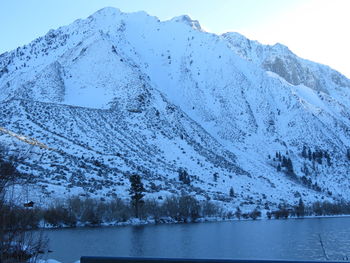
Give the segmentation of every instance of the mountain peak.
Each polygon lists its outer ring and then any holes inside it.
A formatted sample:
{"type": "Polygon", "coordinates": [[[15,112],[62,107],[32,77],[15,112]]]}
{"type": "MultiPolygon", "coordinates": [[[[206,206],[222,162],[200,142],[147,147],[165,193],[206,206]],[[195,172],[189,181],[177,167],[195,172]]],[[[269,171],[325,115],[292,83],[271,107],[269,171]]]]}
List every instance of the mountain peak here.
{"type": "Polygon", "coordinates": [[[183,15],[175,17],[171,20],[171,21],[184,23],[188,25],[194,29],[201,31],[202,31],[201,25],[200,24],[198,20],[194,20],[190,17],[187,15],[183,15]]]}
{"type": "Polygon", "coordinates": [[[271,46],[274,50],[285,53],[292,53],[288,47],[280,43],[277,43],[271,46]]]}
{"type": "Polygon", "coordinates": [[[120,9],[113,7],[107,7],[103,8],[97,11],[92,15],[93,17],[96,16],[113,16],[118,15],[122,13],[120,10],[120,9]]]}
{"type": "Polygon", "coordinates": [[[243,35],[237,32],[227,32],[221,35],[224,37],[228,37],[238,39],[242,39],[247,40],[247,38],[243,35]]]}

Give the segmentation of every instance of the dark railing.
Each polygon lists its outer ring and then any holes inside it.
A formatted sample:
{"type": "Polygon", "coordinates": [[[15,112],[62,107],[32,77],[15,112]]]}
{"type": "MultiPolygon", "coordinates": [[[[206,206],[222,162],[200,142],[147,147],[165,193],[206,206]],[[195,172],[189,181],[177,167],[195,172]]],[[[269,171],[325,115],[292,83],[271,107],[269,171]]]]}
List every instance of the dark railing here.
{"type": "MultiPolygon", "coordinates": [[[[292,262],[299,263],[339,263],[339,261],[309,261],[287,260],[242,260],[220,259],[193,259],[171,258],[150,258],[128,257],[81,257],[80,263],[163,263],[161,262],[168,263],[294,263],[292,262]]],[[[343,263],[349,261],[340,261],[343,263]]]]}

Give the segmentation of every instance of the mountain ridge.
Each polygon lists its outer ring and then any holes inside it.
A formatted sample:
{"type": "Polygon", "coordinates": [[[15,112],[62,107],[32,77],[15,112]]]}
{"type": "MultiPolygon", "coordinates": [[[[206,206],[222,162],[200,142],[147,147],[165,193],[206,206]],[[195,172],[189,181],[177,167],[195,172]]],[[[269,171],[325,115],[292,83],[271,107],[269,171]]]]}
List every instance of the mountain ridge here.
{"type": "Polygon", "coordinates": [[[36,139],[55,151],[30,148],[7,133],[1,134],[2,145],[16,155],[31,153],[27,159],[20,161],[19,170],[32,174],[33,185],[39,185],[36,194],[56,198],[64,194],[77,194],[110,198],[116,195],[127,198],[126,191],[128,187],[127,174],[134,172],[142,174],[150,198],[187,192],[201,199],[214,199],[231,208],[246,202],[248,207],[267,202],[274,206],[284,202],[293,204],[302,196],[306,202],[321,200],[335,201],[350,198],[346,191],[350,186],[346,154],[350,141],[350,115],[348,111],[350,80],[328,67],[299,58],[283,45],[265,46],[236,33],[217,35],[203,31],[197,21],[184,15],[164,22],[143,12],[127,14],[112,8],[105,8],[84,20],[76,20],[73,24],[49,31],[46,35],[17,50],[0,55],[1,127],[14,133],[36,139]],[[187,185],[178,180],[178,173],[183,168],[191,175],[191,184],[187,185]],[[281,154],[293,163],[293,173],[283,164],[281,154]],[[310,159],[301,154],[305,147],[316,156],[310,159]],[[231,186],[237,194],[235,198],[228,197],[231,186]]]}

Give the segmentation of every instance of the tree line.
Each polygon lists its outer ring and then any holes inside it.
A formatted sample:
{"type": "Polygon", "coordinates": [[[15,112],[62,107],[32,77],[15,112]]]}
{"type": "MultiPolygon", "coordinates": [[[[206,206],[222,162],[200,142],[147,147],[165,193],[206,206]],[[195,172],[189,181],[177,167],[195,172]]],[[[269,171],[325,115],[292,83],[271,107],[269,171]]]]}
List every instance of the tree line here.
{"type": "MultiPolygon", "coordinates": [[[[216,217],[224,219],[257,219],[262,217],[278,219],[284,219],[292,217],[317,216],[337,215],[350,214],[350,203],[346,202],[332,203],[327,201],[321,202],[316,202],[308,206],[306,206],[301,198],[296,206],[292,206],[285,204],[280,204],[276,209],[266,210],[266,215],[262,215],[262,210],[258,207],[249,212],[242,212],[241,208],[237,207],[235,211],[225,210],[220,206],[211,201],[199,201],[193,197],[188,195],[181,196],[170,196],[161,202],[158,200],[152,199],[144,200],[142,204],[138,208],[137,217],[142,220],[149,220],[155,223],[163,223],[178,222],[183,223],[190,222],[194,222],[201,218],[212,217],[216,217]]],[[[102,201],[97,199],[83,198],[76,196],[67,199],[63,202],[57,201],[49,207],[45,208],[39,207],[30,209],[20,206],[12,207],[10,212],[6,213],[9,222],[13,222],[13,227],[17,227],[23,224],[28,228],[37,228],[44,223],[48,226],[53,227],[75,227],[79,225],[92,226],[98,226],[104,223],[109,224],[126,222],[136,217],[133,201],[129,202],[119,198],[107,201],[102,201]],[[21,219],[23,214],[26,214],[25,221],[21,219]]]]}
{"type": "MultiPolygon", "coordinates": [[[[33,237],[28,230],[41,227],[44,225],[54,227],[73,227],[82,225],[97,226],[104,224],[114,224],[128,221],[137,218],[158,223],[181,222],[194,222],[201,218],[216,217],[224,219],[257,219],[263,217],[279,219],[291,217],[301,217],[315,215],[322,216],[329,215],[350,214],[350,202],[341,201],[337,203],[325,202],[316,202],[310,205],[306,206],[301,198],[296,206],[281,204],[276,209],[264,208],[266,215],[262,214],[262,209],[258,206],[250,212],[243,211],[238,206],[234,212],[222,208],[218,202],[207,200],[197,200],[194,196],[186,194],[168,196],[164,200],[150,199],[145,199],[145,189],[139,174],[128,174],[130,183],[129,194],[129,199],[114,198],[109,200],[86,198],[75,196],[62,200],[57,200],[47,207],[41,207],[34,203],[20,204],[6,198],[6,190],[9,185],[22,179],[23,175],[18,172],[13,162],[0,157],[0,262],[23,262],[31,258],[35,258],[47,248],[47,241],[40,235],[33,237]]],[[[189,180],[189,176],[186,170],[181,170],[178,177],[186,184],[189,180]]],[[[287,169],[294,171],[290,167],[287,157],[285,163],[287,169]]],[[[234,198],[234,192],[232,187],[229,194],[234,198]]],[[[278,154],[277,158],[284,160],[283,156],[278,154]]]]}
{"type": "MultiPolygon", "coordinates": [[[[193,197],[188,195],[181,196],[168,196],[161,204],[158,200],[152,199],[144,200],[138,207],[136,213],[135,206],[133,201],[129,202],[119,198],[107,201],[102,201],[98,199],[85,198],[81,198],[77,196],[69,198],[62,202],[57,202],[46,208],[35,208],[31,209],[33,215],[32,219],[31,226],[39,226],[41,222],[53,227],[74,227],[78,225],[94,226],[98,226],[104,223],[110,224],[126,222],[131,219],[138,218],[141,220],[150,220],[156,223],[179,222],[193,222],[200,218],[223,215],[224,213],[220,207],[211,201],[199,201],[193,197]]],[[[19,213],[25,208],[17,207],[19,213]]]]}

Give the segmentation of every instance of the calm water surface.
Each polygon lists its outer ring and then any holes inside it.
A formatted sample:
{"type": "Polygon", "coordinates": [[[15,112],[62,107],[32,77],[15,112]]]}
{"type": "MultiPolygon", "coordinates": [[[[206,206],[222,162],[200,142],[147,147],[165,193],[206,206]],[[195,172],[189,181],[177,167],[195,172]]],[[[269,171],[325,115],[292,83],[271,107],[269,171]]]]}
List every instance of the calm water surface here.
{"type": "Polygon", "coordinates": [[[48,256],[60,261],[69,263],[77,260],[82,256],[129,256],[162,257],[207,258],[261,259],[283,259],[326,260],[320,244],[319,234],[321,236],[326,252],[330,260],[340,260],[347,256],[350,258],[350,218],[317,218],[315,219],[301,219],[222,222],[214,223],[201,223],[170,225],[158,225],[88,228],[49,230],[44,231],[50,239],[50,247],[54,252],[48,256]]]}

